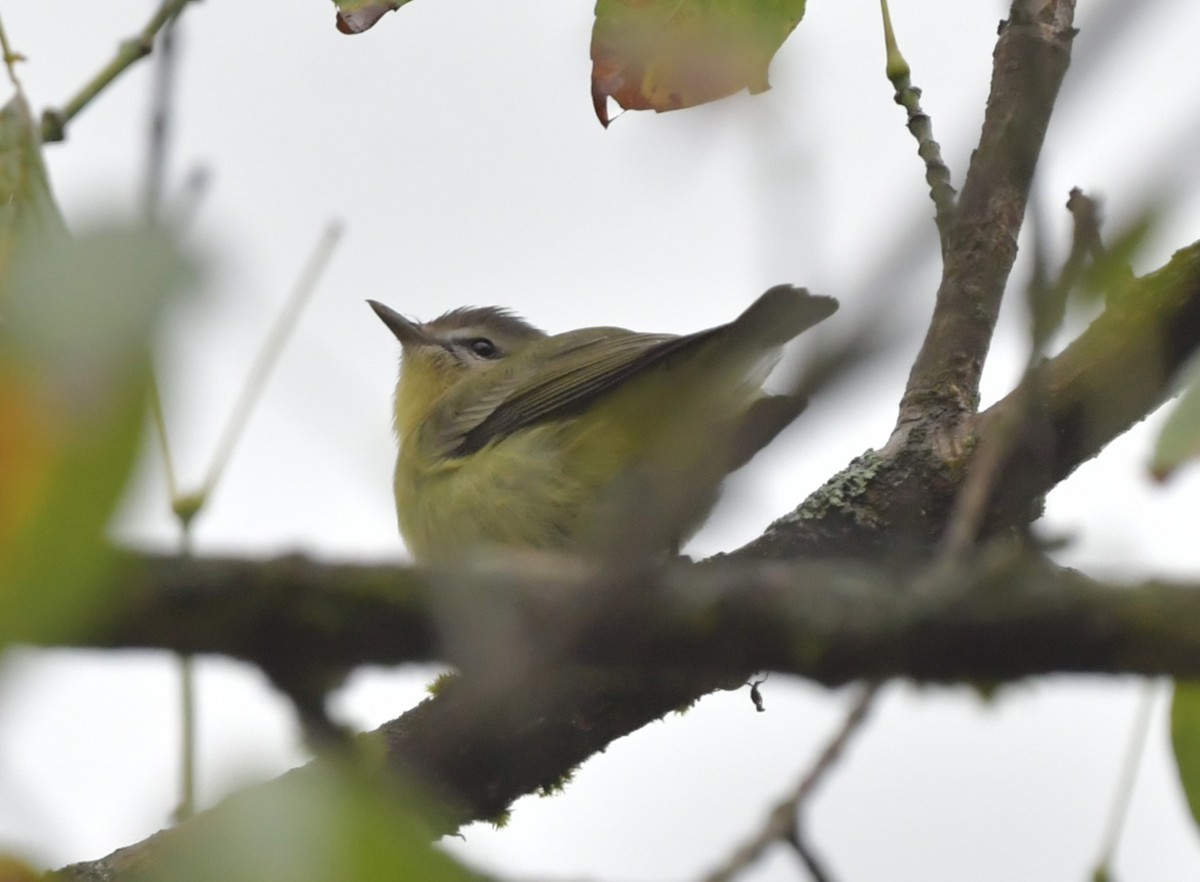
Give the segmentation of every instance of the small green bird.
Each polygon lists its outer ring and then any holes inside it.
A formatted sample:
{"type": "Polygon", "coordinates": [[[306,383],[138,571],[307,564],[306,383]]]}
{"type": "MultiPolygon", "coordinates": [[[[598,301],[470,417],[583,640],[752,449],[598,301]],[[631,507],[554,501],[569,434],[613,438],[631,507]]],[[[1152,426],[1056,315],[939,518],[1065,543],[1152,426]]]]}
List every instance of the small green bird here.
{"type": "Polygon", "coordinates": [[[489,547],[560,550],[632,560],[673,552],[698,528],[717,499],[720,481],[766,444],[804,408],[802,398],[766,394],[761,386],[788,341],[835,312],[837,301],[786,285],[769,289],[733,322],[684,336],[640,333],[613,327],[587,328],[549,336],[501,307],[459,308],[427,323],[412,322],[379,302],[367,301],[402,344],[401,371],[395,394],[395,426],[400,444],[394,479],[399,530],[416,560],[444,564],[489,547]]]}

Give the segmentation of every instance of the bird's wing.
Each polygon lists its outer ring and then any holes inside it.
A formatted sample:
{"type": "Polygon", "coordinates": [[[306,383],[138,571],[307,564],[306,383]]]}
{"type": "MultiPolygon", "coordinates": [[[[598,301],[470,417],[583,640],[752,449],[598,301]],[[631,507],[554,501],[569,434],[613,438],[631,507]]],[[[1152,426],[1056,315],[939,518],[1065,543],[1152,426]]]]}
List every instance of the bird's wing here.
{"type": "Polygon", "coordinates": [[[521,429],[545,420],[578,414],[597,398],[662,360],[684,338],[671,335],[642,334],[615,328],[593,329],[559,335],[557,351],[540,361],[535,375],[530,377],[519,362],[504,376],[497,377],[481,395],[477,388],[472,402],[455,409],[453,416],[445,422],[442,450],[447,456],[465,456],[521,429]]]}
{"type": "Polygon", "coordinates": [[[683,336],[637,333],[618,328],[590,328],[553,337],[558,349],[538,365],[535,377],[521,371],[519,362],[503,375],[489,379],[490,387],[481,394],[473,388],[470,403],[460,405],[443,423],[445,431],[437,441],[441,454],[452,457],[468,455],[523,428],[546,420],[577,415],[596,399],[642,373],[735,328],[758,346],[780,345],[835,311],[837,302],[788,286],[777,286],[767,291],[734,322],[683,336]]]}

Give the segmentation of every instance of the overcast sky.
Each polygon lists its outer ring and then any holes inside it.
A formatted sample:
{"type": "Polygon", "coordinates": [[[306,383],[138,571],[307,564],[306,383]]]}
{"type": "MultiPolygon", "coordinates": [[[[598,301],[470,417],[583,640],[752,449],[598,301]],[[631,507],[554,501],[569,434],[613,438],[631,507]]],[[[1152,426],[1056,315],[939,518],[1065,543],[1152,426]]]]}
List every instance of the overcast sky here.
{"type": "MultiPolygon", "coordinates": [[[[188,9],[183,22],[168,196],[180,197],[195,170],[209,175],[189,240],[208,265],[202,294],[176,311],[159,353],[169,433],[185,486],[199,481],[251,357],[323,227],[338,218],[347,232],[196,532],[197,551],[264,555],[297,550],[331,559],[402,558],[391,501],[390,401],[398,347],[364,303],[368,296],[424,319],[463,304],[510,306],[550,332],[599,323],[681,333],[729,320],[769,285],[791,281],[843,301],[836,325],[890,303],[903,333],[893,359],[841,394],[817,401],[797,426],[734,481],[725,503],[691,549],[700,555],[741,545],[864,449],[884,442],[937,285],[937,241],[920,163],[885,76],[877,5],[869,0],[815,2],[772,66],[772,92],[672,114],[624,114],[606,132],[594,119],[588,89],[591,4],[418,0],[357,38],[337,34],[327,0],[211,0],[188,9]]],[[[1092,867],[1141,686],[1135,679],[1056,678],[1006,687],[989,703],[964,688],[919,689],[895,683],[809,811],[813,841],[840,879],[1080,880],[1092,867]]],[[[506,830],[472,827],[453,850],[498,872],[618,880],[691,879],[731,850],[808,764],[851,696],[776,677],[766,687],[767,714],[755,714],[746,693],[722,694],[625,739],[587,765],[563,797],[522,800],[506,830]]],[[[163,825],[175,798],[175,680],[170,660],[151,654],[12,653],[0,663],[0,843],[51,865],[100,856],[163,825]]],[[[1077,48],[1039,170],[1037,190],[1049,237],[1061,245],[1070,233],[1064,202],[1072,185],[1104,198],[1109,231],[1163,197],[1161,221],[1135,268],[1151,269],[1200,235],[1200,115],[1195,47],[1200,5],[1180,0],[1081,3],[1077,48]]],[[[1200,468],[1158,488],[1145,475],[1155,419],[1085,466],[1050,497],[1045,532],[1072,539],[1063,559],[1097,574],[1200,574],[1194,515],[1200,468]]],[[[895,27],[957,186],[980,128],[1001,2],[894,1],[895,27]]],[[[85,112],[46,154],[57,195],[73,227],[136,212],[144,175],[150,65],[142,65],[85,112]]],[[[291,715],[256,672],[219,659],[201,662],[202,799],[209,804],[239,781],[270,776],[302,759],[291,715]]],[[[61,105],[151,13],[151,2],[15,3],[0,5],[34,107],[61,105]]],[[[1123,881],[1200,878],[1200,844],[1172,775],[1162,690],[1117,869],[1123,881]]],[[[429,670],[360,673],[335,703],[343,718],[366,728],[418,701],[429,670]]],[[[149,456],[116,530],[124,540],[167,548],[176,540],[158,461],[149,456]]],[[[1010,389],[1023,358],[1019,297],[1011,297],[984,381],[988,401],[1010,389]]],[[[755,882],[804,878],[785,852],[754,871],[755,882]]]]}

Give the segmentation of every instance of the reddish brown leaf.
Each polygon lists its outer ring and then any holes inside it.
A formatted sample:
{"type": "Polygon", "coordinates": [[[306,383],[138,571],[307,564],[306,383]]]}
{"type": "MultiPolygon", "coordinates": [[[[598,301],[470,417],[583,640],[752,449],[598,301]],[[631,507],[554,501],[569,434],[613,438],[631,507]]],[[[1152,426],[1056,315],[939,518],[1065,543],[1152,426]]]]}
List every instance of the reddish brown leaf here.
{"type": "Polygon", "coordinates": [[[659,112],[694,106],[731,95],[745,88],[756,94],[769,88],[768,69],[773,56],[803,16],[805,0],[598,0],[591,49],[593,63],[592,94],[596,114],[602,124],[608,126],[607,98],[612,97],[623,109],[652,109],[659,112]]]}
{"type": "Polygon", "coordinates": [[[334,0],[338,8],[336,15],[336,27],[343,34],[358,34],[370,29],[381,18],[387,13],[398,9],[411,0],[334,0]]]}

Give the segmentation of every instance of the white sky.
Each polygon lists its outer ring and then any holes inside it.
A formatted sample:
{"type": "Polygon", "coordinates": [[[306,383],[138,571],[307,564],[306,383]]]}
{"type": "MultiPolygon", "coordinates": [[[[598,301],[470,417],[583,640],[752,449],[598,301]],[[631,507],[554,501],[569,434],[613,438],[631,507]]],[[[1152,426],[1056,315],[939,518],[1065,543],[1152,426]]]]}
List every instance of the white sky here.
{"type": "MultiPolygon", "coordinates": [[[[194,227],[194,246],[211,260],[204,296],[176,313],[161,355],[170,435],[185,483],[198,482],[254,350],[324,225],[339,217],[348,231],[196,533],[198,551],[267,554],[298,550],[340,560],[402,556],[391,507],[389,403],[397,346],[363,302],[368,296],[424,318],[461,304],[507,304],[552,332],[596,323],[685,332],[728,320],[771,283],[793,282],[842,299],[845,326],[884,298],[909,330],[893,360],[843,395],[823,401],[739,479],[693,552],[729,549],[752,537],[865,447],[883,443],[936,287],[936,241],[921,166],[885,78],[876,3],[817,1],[773,65],[771,93],[668,115],[626,114],[605,132],[593,118],[588,89],[591,4],[419,0],[355,39],[336,34],[325,0],[208,1],[185,14],[170,192],[198,167],[212,176],[194,227]]],[[[809,810],[813,841],[839,879],[1062,880],[1090,872],[1140,687],[1136,680],[1056,678],[1009,687],[988,704],[962,688],[918,689],[896,683],[809,810]]],[[[767,714],[755,714],[745,693],[711,696],[688,714],[648,726],[588,764],[563,797],[522,800],[506,830],[472,827],[453,851],[499,872],[612,879],[690,879],[729,852],[807,765],[850,697],[775,676],[766,687],[767,714]]],[[[53,865],[102,855],[161,827],[175,797],[174,667],[156,654],[12,653],[0,666],[0,845],[53,865]]],[[[1175,200],[1137,268],[1148,270],[1200,235],[1200,174],[1190,157],[1200,137],[1194,41],[1200,30],[1200,6],[1180,0],[1126,4],[1083,2],[1076,56],[1043,157],[1038,187],[1056,241],[1069,233],[1062,204],[1074,184],[1104,197],[1112,230],[1164,192],[1175,200]],[[1099,26],[1108,10],[1124,5],[1132,11],[1107,30],[1099,26]]],[[[1200,574],[1193,515],[1199,468],[1161,489],[1144,476],[1153,434],[1143,426],[1052,494],[1046,530],[1076,539],[1064,558],[1100,574],[1200,574]]],[[[982,119],[997,23],[1006,4],[893,0],[894,23],[958,186],[982,119]]],[[[149,65],[131,73],[70,127],[68,142],[46,151],[58,197],[73,224],[136,210],[143,173],[149,65]]],[[[237,781],[269,776],[300,760],[291,715],[255,672],[219,659],[201,662],[202,798],[211,803],[237,781]]],[[[50,4],[11,0],[0,9],[34,107],[63,103],[149,15],[152,2],[50,4]]],[[[1196,879],[1200,845],[1173,777],[1161,700],[1116,869],[1122,880],[1196,879]]],[[[374,726],[416,702],[430,671],[360,673],[336,701],[346,720],[374,726]]],[[[125,539],[169,548],[174,539],[158,463],[149,460],[119,527],[125,539]]],[[[1012,297],[984,383],[988,400],[1004,393],[1021,365],[1021,315],[1012,297]]],[[[759,882],[804,878],[783,852],[746,877],[759,882]]]]}

